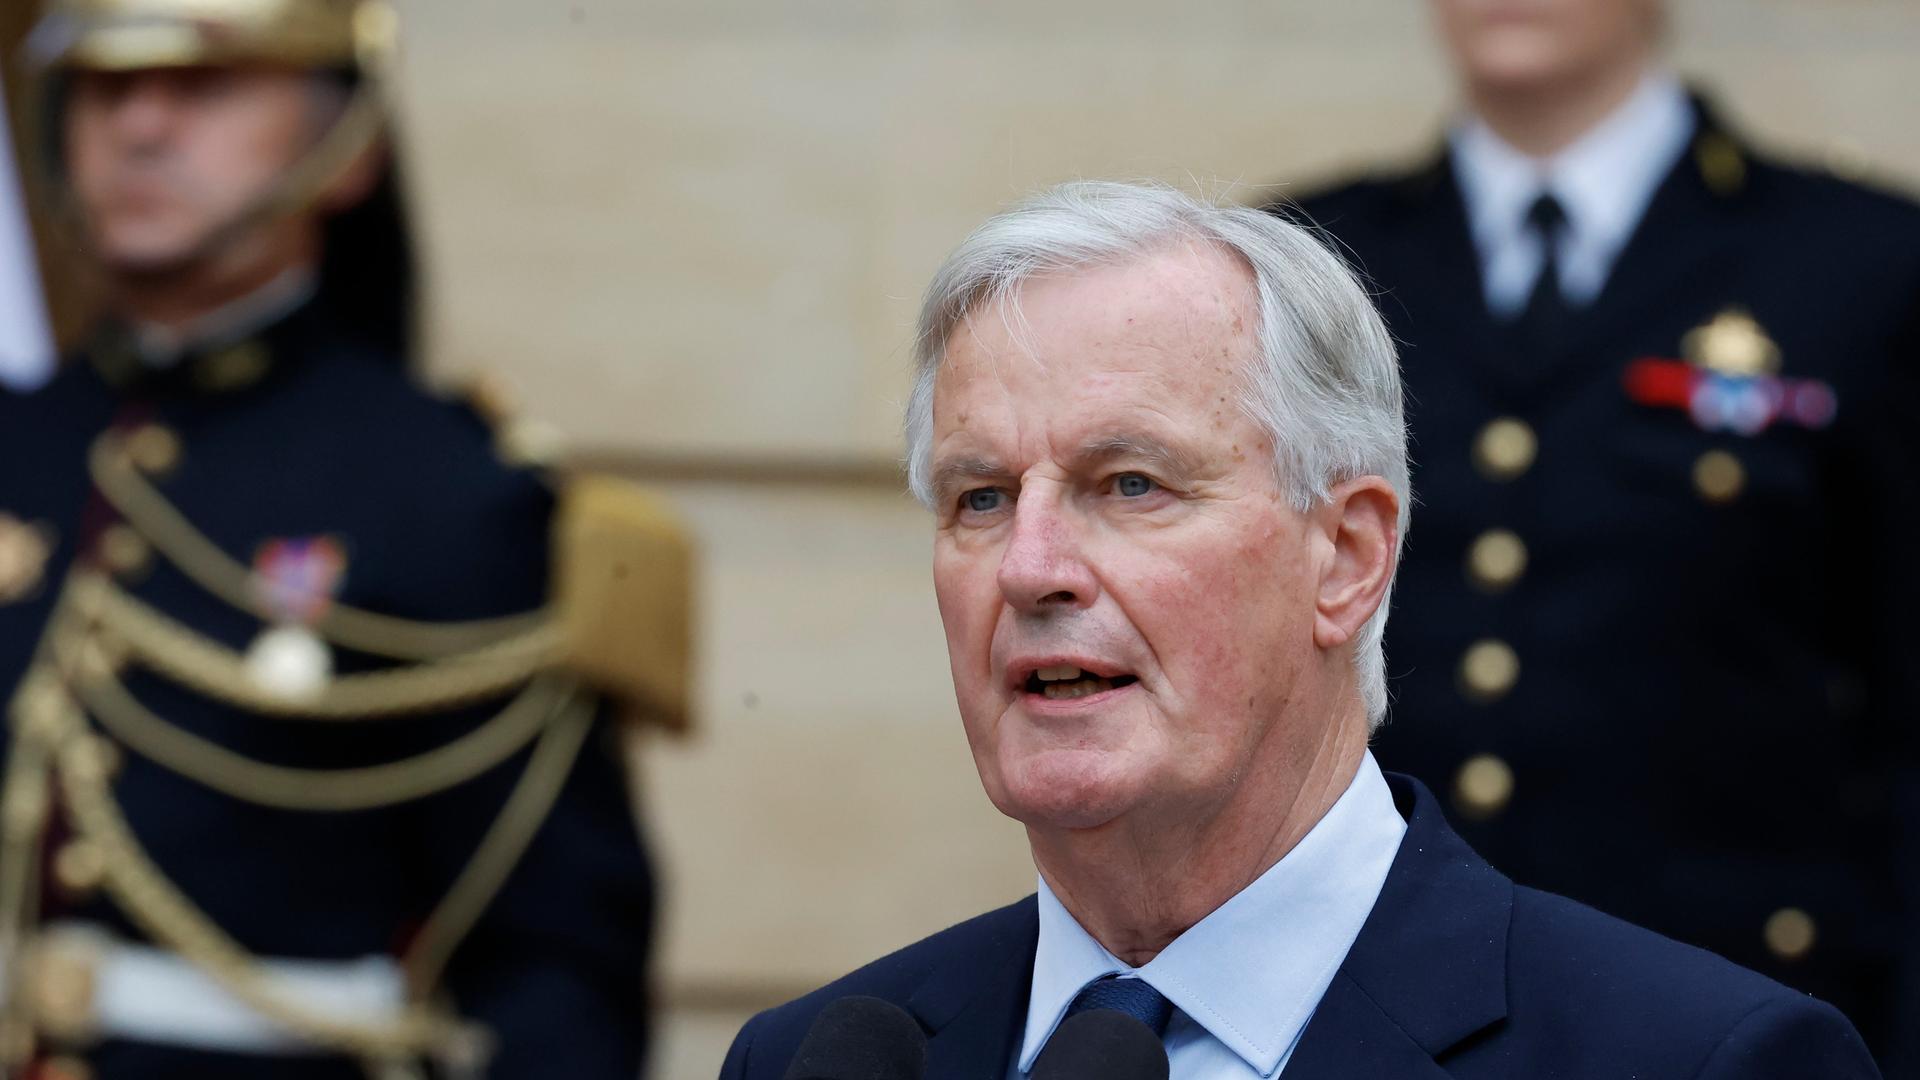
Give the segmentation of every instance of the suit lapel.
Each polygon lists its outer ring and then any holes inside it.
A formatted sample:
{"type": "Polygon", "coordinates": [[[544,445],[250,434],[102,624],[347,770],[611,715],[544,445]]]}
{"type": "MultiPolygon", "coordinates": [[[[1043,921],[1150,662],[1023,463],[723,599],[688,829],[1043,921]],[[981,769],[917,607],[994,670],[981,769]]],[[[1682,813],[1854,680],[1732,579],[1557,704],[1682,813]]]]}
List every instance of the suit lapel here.
{"type": "Polygon", "coordinates": [[[1507,411],[1522,411],[1522,399],[1552,367],[1514,348],[1512,330],[1495,319],[1486,305],[1482,268],[1450,152],[1444,142],[1423,167],[1395,183],[1399,215],[1395,246],[1406,254],[1393,280],[1409,284],[1404,297],[1390,291],[1379,300],[1394,319],[1396,306],[1405,314],[1405,363],[1411,372],[1424,364],[1466,364],[1478,373],[1478,382],[1507,411]],[[1460,356],[1422,353],[1422,342],[1459,342],[1460,356]]]}
{"type": "Polygon", "coordinates": [[[1388,1016],[1347,974],[1338,973],[1316,1009],[1315,1015],[1283,1072],[1284,1080],[1348,1080],[1357,1076],[1373,1080],[1446,1080],[1448,1074],[1388,1016]]]}
{"type": "Polygon", "coordinates": [[[929,1032],[928,1066],[923,1080],[996,1080],[1005,1075],[1024,1025],[1038,934],[1037,905],[1031,897],[1017,906],[1017,917],[993,941],[983,943],[966,958],[933,972],[907,1004],[929,1032]]]}
{"type": "Polygon", "coordinates": [[[1432,794],[1410,777],[1389,776],[1399,806],[1408,819],[1408,829],[1383,890],[1326,996],[1318,1007],[1283,1075],[1288,1079],[1363,1075],[1410,1079],[1445,1076],[1435,1063],[1457,1044],[1506,1018],[1506,939],[1512,907],[1512,883],[1484,862],[1448,827],[1432,794]]]}
{"type": "MultiPolygon", "coordinates": [[[[1512,883],[1481,860],[1446,824],[1436,800],[1418,781],[1390,774],[1389,782],[1409,827],[1380,896],[1285,1069],[1285,1080],[1315,1080],[1365,1076],[1391,1080],[1440,1080],[1447,1075],[1435,1062],[1460,1042],[1506,1018],[1506,932],[1512,908],[1512,883]]],[[[1009,911],[1008,919],[962,958],[930,973],[907,1004],[929,1033],[927,1080],[996,1080],[1008,1070],[1024,1023],[1038,933],[1037,906],[1031,897],[1009,911]]]]}
{"type": "Polygon", "coordinates": [[[1634,314],[1686,281],[1710,278],[1735,255],[1729,248],[1701,249],[1700,222],[1725,216],[1746,192],[1749,154],[1707,103],[1695,97],[1696,130],[1687,151],[1660,184],[1593,303],[1572,313],[1567,340],[1580,343],[1577,356],[1536,356],[1519,349],[1510,330],[1492,318],[1485,305],[1481,267],[1450,155],[1444,146],[1421,169],[1398,181],[1404,249],[1416,253],[1400,276],[1425,283],[1417,294],[1403,301],[1388,293],[1382,306],[1403,305],[1411,321],[1407,364],[1419,365],[1418,341],[1437,340],[1466,342],[1464,361],[1481,371],[1483,384],[1510,410],[1524,411],[1526,401],[1553,389],[1610,349],[1616,339],[1641,329],[1634,314]],[[1686,247],[1675,247],[1674,237],[1686,237],[1686,247]]]}
{"type": "Polygon", "coordinates": [[[1601,352],[1621,335],[1631,336],[1642,327],[1633,314],[1662,306],[1659,299],[1670,296],[1685,283],[1727,276],[1739,254],[1731,244],[1702,242],[1702,224],[1722,220],[1728,226],[1720,235],[1732,239],[1736,234],[1738,204],[1747,191],[1748,154],[1743,145],[1705,102],[1695,97],[1695,133],[1686,152],[1663,181],[1612,268],[1602,290],[1577,323],[1577,336],[1601,352]]]}

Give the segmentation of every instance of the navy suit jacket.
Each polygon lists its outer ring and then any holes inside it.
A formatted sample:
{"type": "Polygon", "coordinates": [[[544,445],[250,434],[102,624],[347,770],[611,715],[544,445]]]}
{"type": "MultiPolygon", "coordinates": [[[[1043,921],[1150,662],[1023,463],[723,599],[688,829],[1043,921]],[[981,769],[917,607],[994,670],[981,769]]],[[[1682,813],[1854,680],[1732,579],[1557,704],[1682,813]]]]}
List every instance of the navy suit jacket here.
{"type": "MultiPolygon", "coordinates": [[[[1879,1075],[1860,1037],[1836,1009],[1703,951],[1659,937],[1571,901],[1515,885],[1480,858],[1448,827],[1433,796],[1415,780],[1388,776],[1408,829],[1379,899],[1284,1069],[1285,1078],[1591,1080],[1751,1080],[1869,1080],[1879,1075]]],[[[871,995],[896,1003],[916,1017],[929,1035],[927,1080],[997,1080],[1005,1075],[1022,1032],[1038,930],[1036,901],[1031,897],[936,934],[800,999],[757,1015],[739,1032],[722,1070],[723,1080],[779,1080],[818,1011],[840,996],[871,995]]]]}

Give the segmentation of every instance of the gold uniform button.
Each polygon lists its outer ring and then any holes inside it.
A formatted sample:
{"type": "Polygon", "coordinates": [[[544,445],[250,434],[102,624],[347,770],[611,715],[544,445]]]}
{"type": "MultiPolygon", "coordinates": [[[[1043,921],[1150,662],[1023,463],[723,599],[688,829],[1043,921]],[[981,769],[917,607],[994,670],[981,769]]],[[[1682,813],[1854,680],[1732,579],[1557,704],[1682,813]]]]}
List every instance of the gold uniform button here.
{"type": "Polygon", "coordinates": [[[1817,936],[1817,928],[1811,916],[1799,908],[1787,907],[1774,912],[1767,920],[1763,929],[1763,936],[1768,949],[1778,958],[1788,961],[1796,961],[1803,958],[1813,949],[1817,936]]]}
{"type": "Polygon", "coordinates": [[[1471,700],[1484,704],[1491,703],[1503,697],[1517,681],[1520,667],[1517,654],[1508,644],[1497,639],[1484,639],[1471,645],[1462,658],[1459,674],[1463,694],[1471,700]]]}
{"type": "Polygon", "coordinates": [[[1722,197],[1738,194],[1745,185],[1747,170],[1744,156],[1737,145],[1725,135],[1714,133],[1700,136],[1694,146],[1694,157],[1699,173],[1711,192],[1722,197]]]}
{"type": "Polygon", "coordinates": [[[122,642],[105,638],[96,634],[88,638],[80,649],[77,666],[78,673],[85,679],[94,682],[103,682],[117,680],[127,667],[130,659],[129,651],[122,642]]]}
{"type": "Polygon", "coordinates": [[[1513,794],[1514,776],[1510,766],[1499,757],[1491,754],[1479,754],[1465,762],[1456,775],[1454,787],[1454,802],[1461,813],[1471,819],[1480,820],[1494,816],[1506,807],[1513,794]]]}
{"type": "Polygon", "coordinates": [[[103,784],[112,782],[121,767],[123,759],[117,746],[102,736],[81,736],[68,741],[61,751],[64,765],[74,777],[87,784],[103,784]]]}
{"type": "Polygon", "coordinates": [[[137,577],[150,568],[153,555],[151,545],[132,527],[122,522],[107,527],[100,536],[96,550],[102,564],[115,575],[122,577],[137,577]]]}
{"type": "Polygon", "coordinates": [[[104,853],[93,843],[83,840],[74,840],[61,847],[54,857],[53,873],[61,888],[71,895],[86,895],[98,888],[105,878],[107,869],[104,853]]]}
{"type": "Polygon", "coordinates": [[[1473,448],[1473,459],[1478,470],[1488,479],[1500,482],[1510,481],[1525,473],[1534,462],[1537,452],[1537,440],[1533,429],[1524,421],[1511,417],[1502,417],[1489,422],[1477,435],[1473,448]]]}
{"type": "Polygon", "coordinates": [[[518,418],[503,424],[495,435],[495,454],[504,462],[515,467],[530,468],[545,468],[558,464],[565,454],[565,437],[559,428],[541,421],[524,418],[518,418]]]}
{"type": "Polygon", "coordinates": [[[270,368],[270,357],[265,347],[256,341],[247,341],[204,355],[192,371],[194,382],[202,389],[215,392],[228,392],[245,388],[259,382],[270,368]]]}
{"type": "Polygon", "coordinates": [[[1524,573],[1528,559],[1527,548],[1519,536],[1510,530],[1497,528],[1482,533],[1473,543],[1469,550],[1467,564],[1468,577],[1475,586],[1486,592],[1500,592],[1512,586],[1524,573]]]}
{"type": "Polygon", "coordinates": [[[56,533],[44,522],[26,522],[10,514],[0,512],[0,606],[26,599],[34,594],[43,580],[46,565],[53,551],[56,533]]]}
{"type": "Polygon", "coordinates": [[[1717,504],[1729,503],[1738,497],[1745,485],[1745,470],[1738,458],[1728,451],[1715,449],[1705,452],[1695,461],[1692,472],[1694,484],[1701,498],[1710,503],[1717,504]]]}
{"type": "Polygon", "coordinates": [[[178,435],[169,428],[156,423],[147,423],[134,430],[127,438],[125,446],[129,457],[135,466],[151,475],[165,474],[177,467],[181,456],[181,445],[178,435]]]}

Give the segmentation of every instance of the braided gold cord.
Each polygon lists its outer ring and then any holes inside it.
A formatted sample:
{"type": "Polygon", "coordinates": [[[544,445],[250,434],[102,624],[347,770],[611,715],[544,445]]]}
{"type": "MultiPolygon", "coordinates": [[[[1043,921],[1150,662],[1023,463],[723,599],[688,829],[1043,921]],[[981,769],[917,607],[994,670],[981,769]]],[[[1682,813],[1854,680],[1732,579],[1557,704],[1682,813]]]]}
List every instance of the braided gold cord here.
{"type": "Polygon", "coordinates": [[[595,709],[592,697],[577,692],[564,702],[559,714],[543,733],[520,779],[477,848],[409,948],[403,963],[415,995],[425,995],[437,984],[448,961],[496,895],[545,820],[566,781],[592,727],[595,709]]]}
{"type": "MultiPolygon", "coordinates": [[[[159,552],[196,583],[231,606],[271,623],[277,618],[256,593],[252,571],[203,534],[142,476],[125,452],[123,436],[109,432],[96,440],[89,458],[93,482],[104,499],[159,552]]],[[[551,618],[544,610],[497,618],[453,623],[433,623],[399,618],[334,604],[316,622],[315,629],[334,643],[364,653],[397,660],[432,660],[481,649],[530,633],[551,618]]]]}
{"type": "Polygon", "coordinates": [[[441,661],[334,677],[316,695],[296,697],[273,693],[252,681],[242,655],[139,601],[97,572],[76,570],[69,582],[73,602],[116,641],[129,647],[134,655],[158,672],[202,694],[242,710],[276,716],[331,720],[361,720],[381,716],[444,709],[503,694],[553,663],[558,652],[559,628],[536,623],[512,639],[441,661]]]}
{"type": "MultiPolygon", "coordinates": [[[[13,704],[15,729],[0,831],[0,945],[24,948],[34,919],[30,897],[48,800],[56,787],[79,838],[103,853],[105,889],[145,936],[203,971],[248,1006],[302,1040],[354,1056],[379,1075],[418,1075],[410,1062],[428,1058],[456,1068],[476,1068],[488,1053],[486,1030],[430,1003],[447,962],[486,910],[550,812],[593,724],[594,700],[569,678],[534,674],[515,699],[477,729],[412,759],[360,769],[316,770],[266,765],[187,732],[147,710],[105,666],[84,662],[90,650],[122,640],[137,653],[170,648],[162,639],[180,634],[168,658],[192,666],[223,653],[231,664],[235,655],[127,597],[98,575],[75,573],[56,607],[36,661],[13,704]],[[107,738],[89,733],[88,715],[130,749],[237,798],[298,810],[359,809],[427,795],[468,779],[534,741],[533,752],[492,824],[401,960],[409,986],[409,1003],[391,1020],[344,1020],[317,1012],[278,993],[251,955],[179,890],[139,844],[110,788],[107,738]]],[[[465,658],[410,668],[398,704],[386,683],[385,708],[445,708],[493,687],[501,676],[474,672],[504,665],[516,643],[504,642],[465,658]]],[[[18,986],[10,986],[0,1017],[25,1023],[18,986]]],[[[351,684],[362,699],[372,697],[378,671],[351,684]]],[[[346,706],[336,695],[321,716],[345,718],[346,706]]],[[[0,1061],[0,1076],[21,1063],[0,1061]]],[[[13,984],[18,965],[9,963],[6,979],[13,984]]]]}
{"type": "Polygon", "coordinates": [[[547,721],[563,691],[550,679],[536,679],[494,716],[471,731],[443,745],[405,759],[360,768],[314,769],[275,765],[256,761],[162,719],[141,703],[120,681],[109,676],[92,676],[78,683],[74,692],[101,727],[132,750],[174,772],[238,800],[285,810],[320,812],[364,810],[421,798],[459,784],[502,762],[533,740],[547,721]]]}
{"type": "MultiPolygon", "coordinates": [[[[278,695],[254,683],[243,654],[145,604],[95,570],[71,572],[12,710],[14,730],[0,812],[0,961],[7,963],[0,1021],[26,1020],[14,959],[32,943],[37,869],[52,801],[64,803],[77,838],[103,855],[103,888],[146,937],[203,971],[233,996],[299,1039],[359,1058],[373,1074],[419,1075],[412,1063],[425,1059],[476,1070],[487,1054],[487,1032],[434,1002],[435,989],[456,949],[477,924],[548,817],[594,724],[595,702],[576,682],[552,673],[564,639],[550,610],[462,623],[431,624],[335,605],[312,628],[338,646],[408,664],[331,678],[312,696],[278,695]],[[109,763],[114,741],[186,778],[245,802],[314,813],[366,809],[428,796],[471,779],[532,744],[532,752],[494,820],[401,959],[408,983],[409,1002],[392,1016],[363,1021],[330,1015],[280,993],[257,960],[177,887],[140,844],[112,790],[109,763]],[[355,721],[445,710],[513,693],[515,697],[479,727],[404,760],[357,768],[325,770],[262,763],[172,724],[139,701],[116,674],[116,656],[125,655],[170,681],[240,711],[298,720],[355,721]]],[[[235,608],[273,621],[252,573],[193,526],[135,467],[119,434],[97,439],[90,460],[96,487],[136,531],[201,587],[235,608]]],[[[0,1059],[0,1077],[19,1063],[0,1059]]]]}
{"type": "MultiPolygon", "coordinates": [[[[30,697],[24,689],[17,694],[10,712],[15,730],[8,757],[4,785],[0,792],[0,987],[0,1027],[9,1036],[0,1047],[0,1077],[10,1077],[25,1067],[32,1052],[31,1041],[23,1037],[32,1024],[25,1006],[24,966],[21,962],[37,913],[40,855],[50,796],[50,766],[47,748],[34,731],[23,704],[30,697]]],[[[22,687],[36,683],[32,667],[22,687]]]]}
{"type": "Polygon", "coordinates": [[[131,919],[156,942],[174,951],[210,975],[239,1000],[304,1040],[366,1058],[449,1054],[476,1035],[455,1019],[415,1003],[405,1007],[396,1020],[356,1024],[323,1016],[282,999],[252,962],[251,956],[177,890],[140,846],[113,799],[89,738],[77,730],[61,747],[55,758],[65,803],[70,808],[77,834],[106,853],[105,885],[131,919]]]}

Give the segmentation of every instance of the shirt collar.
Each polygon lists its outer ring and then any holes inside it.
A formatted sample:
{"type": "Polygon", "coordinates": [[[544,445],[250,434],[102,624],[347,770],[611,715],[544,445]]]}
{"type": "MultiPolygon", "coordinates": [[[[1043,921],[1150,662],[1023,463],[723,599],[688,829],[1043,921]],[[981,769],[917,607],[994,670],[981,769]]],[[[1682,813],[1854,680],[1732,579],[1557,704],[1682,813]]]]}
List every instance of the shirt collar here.
{"type": "Polygon", "coordinates": [[[1145,966],[1134,969],[1112,955],[1080,926],[1041,879],[1038,889],[1039,935],[1019,1069],[1026,1074],[1081,987],[1108,974],[1134,975],[1149,982],[1189,1018],[1265,1077],[1272,1074],[1292,1049],[1374,905],[1406,829],[1383,776],[1369,752],[1342,797],[1280,861],[1182,935],[1145,966]]]}
{"type": "Polygon", "coordinates": [[[260,288],[198,317],[176,329],[135,322],[130,328],[138,355],[146,366],[159,369],[171,368],[193,350],[232,343],[274,323],[312,299],[318,290],[317,275],[311,267],[297,266],[285,270],[260,288]]]}
{"type": "Polygon", "coordinates": [[[1453,156],[1476,242],[1483,252],[1523,230],[1527,209],[1543,189],[1552,191],[1562,204],[1572,233],[1613,249],[1625,243],[1666,173],[1684,150],[1694,122],[1684,88],[1670,72],[1654,70],[1645,75],[1632,95],[1596,126],[1546,160],[1530,157],[1502,140],[1481,118],[1471,117],[1451,134],[1453,156]]]}

